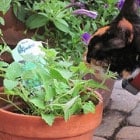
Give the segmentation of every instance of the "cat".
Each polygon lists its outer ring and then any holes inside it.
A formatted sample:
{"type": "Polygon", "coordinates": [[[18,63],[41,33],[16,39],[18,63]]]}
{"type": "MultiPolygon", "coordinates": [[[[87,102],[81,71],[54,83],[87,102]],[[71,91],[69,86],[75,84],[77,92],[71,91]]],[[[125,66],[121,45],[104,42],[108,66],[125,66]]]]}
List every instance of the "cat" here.
{"type": "Polygon", "coordinates": [[[134,69],[139,69],[140,67],[140,19],[139,15],[138,4],[136,0],[125,0],[124,4],[120,12],[116,18],[109,24],[105,26],[98,29],[91,37],[88,44],[88,49],[86,55],[86,62],[91,63],[96,66],[105,69],[109,66],[109,70],[113,72],[117,72],[121,77],[127,77],[136,70],[134,69]]]}

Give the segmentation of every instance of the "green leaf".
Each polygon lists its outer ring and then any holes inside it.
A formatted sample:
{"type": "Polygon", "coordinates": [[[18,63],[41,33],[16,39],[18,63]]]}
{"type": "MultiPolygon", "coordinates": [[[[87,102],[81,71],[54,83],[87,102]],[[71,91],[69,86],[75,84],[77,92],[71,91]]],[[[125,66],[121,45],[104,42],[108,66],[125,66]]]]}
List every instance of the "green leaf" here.
{"type": "Polygon", "coordinates": [[[36,14],[35,14],[31,16],[26,20],[26,25],[28,28],[33,29],[41,27],[47,24],[48,19],[42,15],[36,14]]]}
{"type": "Polygon", "coordinates": [[[35,105],[37,107],[41,109],[45,109],[45,105],[43,101],[43,100],[40,99],[40,98],[34,97],[36,98],[32,98],[28,100],[35,105]]]}
{"type": "Polygon", "coordinates": [[[60,63],[58,64],[65,68],[68,68],[73,65],[73,63],[68,61],[61,61],[57,62],[60,63]]]}
{"type": "Polygon", "coordinates": [[[41,113],[41,116],[44,121],[49,125],[52,126],[53,122],[54,122],[55,116],[53,114],[49,114],[41,113]]]}
{"type": "Polygon", "coordinates": [[[16,62],[14,62],[10,64],[6,71],[6,75],[7,79],[9,79],[14,80],[22,75],[23,70],[20,63],[16,62]]]}
{"type": "Polygon", "coordinates": [[[53,22],[58,29],[66,33],[69,33],[70,32],[69,27],[66,21],[62,19],[58,19],[57,17],[57,19],[53,21],[53,22]]]}
{"type": "Polygon", "coordinates": [[[74,86],[72,87],[74,88],[72,88],[67,92],[74,97],[78,95],[79,95],[79,91],[85,90],[84,89],[82,85],[84,84],[79,80],[75,81],[77,82],[73,81],[72,81],[74,86]]]}
{"type": "Polygon", "coordinates": [[[45,97],[45,101],[49,101],[53,99],[55,95],[55,91],[54,87],[47,85],[46,86],[46,92],[45,97]]]}
{"type": "Polygon", "coordinates": [[[76,102],[79,97],[80,96],[77,96],[73,98],[65,104],[63,108],[64,112],[64,119],[67,120],[70,118],[71,112],[70,114],[70,109],[76,102]]]}
{"type": "MultiPolygon", "coordinates": [[[[49,85],[49,84],[51,80],[51,78],[50,73],[49,73],[47,68],[43,67],[40,65],[39,65],[36,67],[38,68],[33,71],[35,75],[36,74],[38,77],[40,82],[45,85],[49,85]]],[[[46,87],[45,89],[47,90],[46,87]]]]}
{"type": "Polygon", "coordinates": [[[72,116],[70,115],[79,114],[81,113],[82,104],[81,99],[77,99],[77,100],[71,107],[68,111],[67,114],[67,118],[70,118],[72,116]]]}
{"type": "Polygon", "coordinates": [[[9,64],[7,62],[1,61],[0,62],[0,68],[3,68],[8,67],[9,64]]]}
{"type": "Polygon", "coordinates": [[[54,87],[57,94],[61,94],[61,95],[66,93],[70,87],[66,84],[67,83],[61,82],[59,81],[55,79],[53,80],[54,82],[54,87]]]}
{"type": "Polygon", "coordinates": [[[2,30],[0,28],[0,36],[3,36],[2,30]]]}
{"type": "Polygon", "coordinates": [[[55,60],[58,53],[55,49],[48,49],[44,50],[46,53],[47,59],[50,59],[55,60]]]}
{"type": "Polygon", "coordinates": [[[52,68],[50,70],[51,77],[58,80],[58,81],[67,82],[67,79],[64,77],[65,76],[61,74],[61,70],[60,69],[52,68]]]}
{"type": "Polygon", "coordinates": [[[18,84],[18,82],[16,81],[5,79],[4,80],[4,87],[9,90],[11,90],[17,86],[18,84]]]}
{"type": "Polygon", "coordinates": [[[86,103],[85,103],[82,108],[83,108],[84,114],[86,114],[90,112],[94,113],[95,111],[95,105],[90,101],[86,103]]]}
{"type": "Polygon", "coordinates": [[[59,71],[63,77],[64,78],[67,80],[69,80],[73,75],[73,73],[67,70],[61,69],[63,70],[59,71]]]}
{"type": "Polygon", "coordinates": [[[114,4],[118,2],[118,0],[107,0],[109,4],[114,4]]]}
{"type": "Polygon", "coordinates": [[[0,23],[1,25],[5,25],[5,23],[4,18],[0,17],[0,23]]]}
{"type": "Polygon", "coordinates": [[[22,78],[26,80],[31,79],[33,78],[35,73],[33,72],[35,71],[29,70],[28,71],[24,71],[22,77],[22,78]]]}
{"type": "Polygon", "coordinates": [[[93,73],[93,69],[91,69],[87,68],[87,67],[84,62],[80,62],[78,66],[73,66],[72,65],[71,70],[76,73],[79,71],[78,75],[79,74],[81,73],[81,75],[83,75],[87,73],[93,73]]]}
{"type": "Polygon", "coordinates": [[[4,14],[9,10],[11,2],[11,0],[0,0],[0,11],[4,14]]]}
{"type": "Polygon", "coordinates": [[[27,11],[25,5],[23,5],[19,4],[21,5],[15,4],[13,6],[13,11],[16,17],[16,18],[25,23],[26,18],[29,11],[27,11]]]}

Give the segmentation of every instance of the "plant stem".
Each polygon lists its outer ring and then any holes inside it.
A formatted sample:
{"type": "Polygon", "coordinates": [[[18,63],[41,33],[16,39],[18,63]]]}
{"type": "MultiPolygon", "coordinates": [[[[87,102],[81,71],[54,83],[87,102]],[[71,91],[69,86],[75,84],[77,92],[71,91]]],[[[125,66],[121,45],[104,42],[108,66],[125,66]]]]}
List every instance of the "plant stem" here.
{"type": "Polygon", "coordinates": [[[24,114],[28,115],[27,114],[26,112],[25,112],[19,107],[14,103],[12,101],[4,99],[5,98],[0,97],[0,99],[12,105],[17,109],[24,114]]]}

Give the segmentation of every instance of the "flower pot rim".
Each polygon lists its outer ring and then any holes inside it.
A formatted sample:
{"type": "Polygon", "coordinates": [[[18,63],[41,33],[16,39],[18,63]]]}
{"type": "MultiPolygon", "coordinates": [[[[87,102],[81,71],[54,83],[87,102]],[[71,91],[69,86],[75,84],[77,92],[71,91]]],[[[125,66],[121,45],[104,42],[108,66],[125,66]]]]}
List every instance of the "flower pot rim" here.
{"type": "MultiPolygon", "coordinates": [[[[38,119],[42,118],[40,117],[42,116],[28,115],[29,114],[26,115],[18,113],[15,113],[4,109],[0,108],[0,112],[7,113],[10,115],[12,115],[22,117],[28,117],[26,118],[30,117],[38,119]]],[[[90,112],[92,113],[82,114],[76,114],[71,116],[70,118],[74,118],[79,117],[85,115],[91,114],[95,114],[95,111],[94,113],[90,112]]],[[[60,119],[64,120],[65,119],[61,116],[57,116],[56,119],[60,119]]],[[[101,103],[102,105],[102,101],[100,102],[95,106],[99,106],[101,103]]]]}
{"type": "MultiPolygon", "coordinates": [[[[52,126],[50,126],[47,124],[45,122],[41,117],[42,116],[36,116],[26,115],[10,112],[9,110],[5,110],[1,108],[0,109],[0,124],[1,124],[0,128],[0,132],[19,137],[23,137],[27,136],[29,138],[36,138],[40,139],[44,138],[53,139],[62,139],[66,137],[73,137],[82,135],[88,132],[90,132],[92,133],[94,129],[98,127],[101,122],[102,118],[103,106],[103,99],[99,92],[95,91],[95,94],[97,94],[100,100],[99,101],[95,108],[95,113],[81,114],[76,115],[72,115],[66,122],[63,117],[56,117],[52,126]],[[65,131],[62,133],[61,129],[65,131]],[[14,125],[14,130],[13,128],[14,125]]],[[[5,93],[0,93],[3,94],[5,93]]]]}
{"type": "Polygon", "coordinates": [[[89,132],[93,133],[95,128],[97,128],[101,122],[102,118],[103,106],[103,102],[99,102],[97,106],[96,104],[96,111],[95,113],[91,113],[79,115],[75,115],[71,116],[69,120],[67,122],[61,117],[57,117],[54,122],[52,126],[47,125],[39,116],[34,116],[19,114],[14,113],[1,109],[0,110],[0,122],[1,126],[0,128],[0,132],[5,133],[6,133],[9,135],[13,135],[19,137],[23,137],[43,139],[45,138],[52,139],[62,139],[68,137],[68,138],[82,135],[88,132],[89,132]],[[62,131],[63,129],[63,133],[62,131]]]}

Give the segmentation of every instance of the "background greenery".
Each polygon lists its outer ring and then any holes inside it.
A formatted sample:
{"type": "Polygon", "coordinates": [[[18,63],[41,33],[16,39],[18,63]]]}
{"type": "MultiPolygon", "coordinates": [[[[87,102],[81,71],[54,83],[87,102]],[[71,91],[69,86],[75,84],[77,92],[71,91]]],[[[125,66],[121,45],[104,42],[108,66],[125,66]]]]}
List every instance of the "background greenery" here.
{"type": "MultiPolygon", "coordinates": [[[[116,16],[119,11],[116,5],[117,5],[118,0],[76,0],[78,1],[70,0],[34,0],[25,0],[27,1],[19,0],[1,0],[0,3],[0,10],[4,15],[10,7],[13,7],[14,13],[18,19],[22,21],[26,25],[27,29],[27,31],[30,29],[35,29],[35,33],[33,37],[34,39],[38,40],[42,40],[48,43],[49,46],[55,48],[59,51],[60,51],[63,56],[72,59],[74,59],[75,63],[79,63],[81,60],[84,50],[85,52],[85,47],[83,42],[81,40],[81,35],[85,32],[87,32],[91,34],[96,31],[96,29],[107,24],[116,16]],[[93,19],[85,15],[75,15],[74,16],[73,11],[81,8],[85,8],[86,10],[95,11],[99,14],[98,15],[96,19],[93,19]]],[[[0,17],[0,23],[4,25],[4,21],[2,17],[0,17]]]]}

